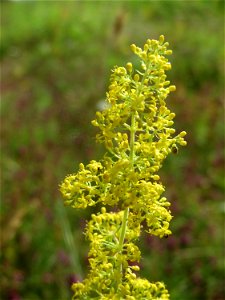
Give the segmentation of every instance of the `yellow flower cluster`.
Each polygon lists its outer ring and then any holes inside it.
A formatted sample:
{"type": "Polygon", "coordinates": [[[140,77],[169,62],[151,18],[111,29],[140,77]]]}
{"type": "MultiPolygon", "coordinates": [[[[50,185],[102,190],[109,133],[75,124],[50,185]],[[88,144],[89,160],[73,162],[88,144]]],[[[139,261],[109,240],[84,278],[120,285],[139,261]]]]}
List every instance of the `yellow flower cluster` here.
{"type": "Polygon", "coordinates": [[[122,253],[120,250],[120,242],[119,244],[123,214],[123,210],[117,213],[113,212],[107,213],[105,207],[103,207],[98,215],[92,215],[92,219],[89,223],[86,229],[86,235],[91,242],[89,254],[90,271],[86,279],[81,283],[75,283],[72,287],[74,291],[73,299],[119,299],[117,300],[126,299],[155,299],[168,299],[168,293],[163,283],[150,283],[145,279],[137,278],[136,273],[135,272],[139,271],[139,266],[135,265],[129,265],[129,262],[138,262],[140,259],[140,249],[133,243],[140,234],[140,224],[135,228],[128,227],[126,231],[125,238],[126,241],[123,245],[122,253]]]}
{"type": "Polygon", "coordinates": [[[148,40],[142,49],[132,44],[131,49],[140,59],[141,67],[138,71],[130,62],[124,67],[115,67],[111,75],[109,90],[107,94],[107,109],[96,113],[96,119],[91,122],[101,130],[96,139],[104,144],[107,150],[103,159],[98,162],[93,159],[86,167],[81,163],[78,172],[67,176],[61,185],[60,189],[66,204],[76,208],[84,208],[100,203],[104,206],[120,207],[121,211],[108,214],[103,206],[101,213],[93,216],[86,229],[86,235],[91,243],[91,248],[89,253],[90,273],[83,283],[77,283],[73,285],[74,299],[168,299],[169,295],[162,283],[153,284],[144,279],[136,278],[133,267],[129,266],[129,261],[140,261],[140,252],[134,242],[140,235],[142,223],[146,224],[146,230],[151,234],[161,237],[170,235],[169,224],[172,217],[168,208],[170,204],[162,195],[164,188],[157,173],[168,154],[172,152],[177,152],[178,145],[186,145],[184,138],[186,131],[175,135],[175,130],[172,126],[175,114],[166,107],[166,99],[169,93],[176,89],[166,78],[165,72],[172,67],[165,56],[173,52],[167,49],[168,43],[164,41],[164,37],[160,36],[159,40],[148,40]]]}

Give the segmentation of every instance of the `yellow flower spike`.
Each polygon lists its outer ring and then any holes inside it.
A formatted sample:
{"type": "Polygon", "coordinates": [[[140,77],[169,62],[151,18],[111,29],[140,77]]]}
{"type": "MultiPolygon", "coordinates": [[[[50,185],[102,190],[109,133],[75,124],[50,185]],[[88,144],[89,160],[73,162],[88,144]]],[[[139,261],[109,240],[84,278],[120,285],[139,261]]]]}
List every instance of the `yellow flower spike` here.
{"type": "Polygon", "coordinates": [[[179,145],[186,145],[184,138],[187,132],[183,131],[176,135],[173,127],[175,114],[167,108],[166,99],[170,92],[175,91],[176,87],[167,80],[166,71],[172,68],[166,56],[173,53],[167,48],[169,44],[164,41],[164,36],[160,36],[159,41],[148,39],[142,49],[132,44],[131,49],[140,59],[140,69],[134,69],[132,63],[128,62],[125,67],[114,67],[110,79],[109,89],[106,95],[107,106],[105,110],[96,113],[96,119],[92,121],[93,125],[99,128],[99,132],[96,136],[97,141],[104,144],[106,148],[106,153],[100,161],[93,160],[85,166],[81,162],[78,172],[67,176],[60,186],[60,190],[63,196],[65,204],[77,208],[84,208],[98,204],[102,206],[99,213],[93,214],[86,227],[85,235],[90,242],[89,259],[90,269],[89,273],[82,283],[75,283],[72,287],[74,294],[73,299],[110,299],[114,300],[127,299],[169,299],[169,294],[162,282],[152,283],[134,273],[139,271],[139,266],[130,266],[129,262],[139,262],[141,254],[136,242],[139,237],[144,226],[147,232],[160,238],[170,235],[169,225],[172,218],[169,208],[170,202],[163,196],[164,188],[157,173],[162,166],[164,160],[170,152],[177,153],[179,145]]]}

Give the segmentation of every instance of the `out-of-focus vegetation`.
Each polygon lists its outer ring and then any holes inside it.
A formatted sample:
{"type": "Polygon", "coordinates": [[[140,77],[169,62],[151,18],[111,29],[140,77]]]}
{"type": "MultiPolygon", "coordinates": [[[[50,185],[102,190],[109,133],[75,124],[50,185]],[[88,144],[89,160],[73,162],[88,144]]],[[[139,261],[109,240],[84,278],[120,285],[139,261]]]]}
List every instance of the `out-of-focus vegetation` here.
{"type": "Polygon", "coordinates": [[[131,60],[130,43],[142,45],[147,38],[157,38],[163,33],[174,51],[172,61],[173,69],[169,76],[178,90],[169,97],[169,107],[177,112],[176,129],[188,131],[188,146],[179,153],[176,158],[170,156],[161,172],[163,181],[167,187],[166,196],[171,200],[174,219],[172,223],[173,235],[161,240],[146,235],[140,240],[144,257],[142,261],[144,275],[151,280],[161,280],[165,282],[173,300],[222,300],[224,296],[223,285],[224,266],[223,262],[224,172],[223,74],[224,50],[223,22],[224,1],[209,1],[154,1],[143,2],[83,1],[73,2],[62,1],[2,2],[1,39],[1,143],[1,278],[0,298],[12,300],[70,299],[70,282],[81,279],[87,268],[87,246],[83,238],[84,217],[88,219],[89,214],[63,207],[57,186],[67,173],[76,171],[79,162],[84,162],[96,157],[101,150],[94,142],[95,129],[90,125],[96,111],[102,104],[107,87],[110,70],[115,64],[122,65],[131,60]]]}

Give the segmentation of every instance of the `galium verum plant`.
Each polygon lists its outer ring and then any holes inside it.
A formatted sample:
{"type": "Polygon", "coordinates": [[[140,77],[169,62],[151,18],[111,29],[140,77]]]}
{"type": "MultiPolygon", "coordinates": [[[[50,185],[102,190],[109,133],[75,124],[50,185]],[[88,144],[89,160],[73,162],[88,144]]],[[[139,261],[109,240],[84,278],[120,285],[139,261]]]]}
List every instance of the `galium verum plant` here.
{"type": "Polygon", "coordinates": [[[100,129],[100,133],[96,137],[97,141],[104,144],[107,151],[101,161],[92,160],[86,167],[81,162],[78,173],[67,176],[60,187],[65,203],[75,208],[84,208],[98,204],[102,206],[101,211],[96,214],[92,214],[91,219],[87,225],[85,234],[90,242],[89,260],[90,268],[87,278],[80,282],[74,283],[72,287],[74,294],[73,299],[128,299],[169,299],[169,294],[164,284],[160,282],[152,283],[137,276],[140,267],[135,262],[140,262],[141,254],[136,243],[143,227],[150,234],[157,236],[161,238],[170,234],[169,224],[172,217],[169,209],[170,203],[162,195],[164,188],[157,173],[168,154],[172,152],[177,152],[177,145],[185,146],[184,137],[187,133],[183,131],[177,135],[172,127],[175,114],[166,107],[166,99],[169,93],[175,90],[175,86],[170,84],[165,73],[172,67],[165,56],[171,54],[172,50],[167,50],[168,42],[164,42],[164,36],[160,36],[159,40],[146,40],[143,50],[132,43],[131,50],[140,58],[140,69],[136,70],[129,61],[125,67],[115,67],[112,72],[107,99],[107,108],[101,112],[97,112],[92,124],[100,129]]]}

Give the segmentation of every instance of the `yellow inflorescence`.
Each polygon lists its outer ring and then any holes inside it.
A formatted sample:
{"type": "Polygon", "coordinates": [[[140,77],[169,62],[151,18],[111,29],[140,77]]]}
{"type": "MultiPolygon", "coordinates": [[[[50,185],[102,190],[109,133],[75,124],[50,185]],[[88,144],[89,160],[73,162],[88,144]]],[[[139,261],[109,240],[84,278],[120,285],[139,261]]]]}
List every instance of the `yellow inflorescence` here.
{"type": "Polygon", "coordinates": [[[159,40],[148,40],[142,49],[133,44],[130,49],[141,59],[141,69],[137,71],[130,61],[125,67],[115,67],[111,76],[109,88],[107,95],[108,108],[96,114],[96,119],[91,122],[101,130],[96,139],[105,145],[107,151],[103,159],[99,162],[92,160],[86,167],[81,163],[78,172],[66,177],[60,188],[66,204],[76,208],[84,208],[100,203],[104,206],[114,206],[122,208],[120,212],[109,212],[103,207],[101,213],[93,216],[86,229],[86,235],[91,243],[91,248],[89,253],[90,273],[83,283],[77,283],[73,285],[74,299],[170,299],[163,283],[151,283],[144,279],[137,278],[129,262],[140,261],[140,252],[134,242],[140,236],[141,226],[144,222],[149,233],[160,237],[166,236],[170,234],[169,224],[172,217],[168,208],[170,204],[162,195],[164,188],[157,173],[168,154],[172,152],[176,153],[179,145],[186,145],[184,138],[186,132],[182,132],[176,135],[173,126],[174,113],[169,110],[166,105],[166,98],[175,88],[166,78],[165,72],[172,67],[165,56],[173,52],[167,49],[168,43],[164,41],[164,37],[160,36],[159,40]],[[124,213],[129,211],[122,249],[120,243],[124,213]]]}

